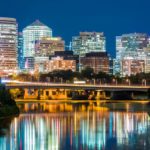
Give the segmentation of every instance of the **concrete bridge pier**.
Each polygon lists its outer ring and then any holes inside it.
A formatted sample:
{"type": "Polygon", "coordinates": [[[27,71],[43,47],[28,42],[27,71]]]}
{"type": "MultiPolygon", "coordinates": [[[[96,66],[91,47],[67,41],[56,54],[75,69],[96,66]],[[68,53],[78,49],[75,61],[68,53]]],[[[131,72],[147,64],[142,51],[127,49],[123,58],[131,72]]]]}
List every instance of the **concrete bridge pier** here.
{"type": "Polygon", "coordinates": [[[38,89],[29,89],[25,88],[24,91],[24,99],[37,99],[39,94],[38,89]]]}
{"type": "Polygon", "coordinates": [[[42,93],[40,97],[41,97],[41,99],[45,100],[49,100],[54,99],[52,100],[63,99],[68,99],[68,95],[67,92],[69,92],[65,89],[58,89],[60,90],[56,89],[45,89],[41,91],[43,92],[42,93]]]}
{"type": "Polygon", "coordinates": [[[96,95],[95,99],[98,100],[105,100],[106,99],[106,95],[105,91],[98,90],[97,92],[96,90],[96,95]]]}

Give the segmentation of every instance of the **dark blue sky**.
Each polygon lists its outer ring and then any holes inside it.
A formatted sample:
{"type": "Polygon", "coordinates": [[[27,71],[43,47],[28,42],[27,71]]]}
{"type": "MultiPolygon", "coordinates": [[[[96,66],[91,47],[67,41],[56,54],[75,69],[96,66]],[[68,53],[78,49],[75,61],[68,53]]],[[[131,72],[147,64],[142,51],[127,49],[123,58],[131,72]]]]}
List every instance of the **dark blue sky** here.
{"type": "Polygon", "coordinates": [[[68,44],[72,36],[77,35],[81,31],[91,31],[104,32],[107,39],[107,49],[109,53],[113,56],[115,55],[115,36],[120,35],[124,33],[137,32],[143,32],[150,33],[150,0],[0,0],[0,16],[5,17],[16,17],[19,24],[19,32],[23,28],[31,23],[35,20],[38,19],[49,26],[53,29],[53,36],[62,36],[66,40],[66,44],[68,44]]]}

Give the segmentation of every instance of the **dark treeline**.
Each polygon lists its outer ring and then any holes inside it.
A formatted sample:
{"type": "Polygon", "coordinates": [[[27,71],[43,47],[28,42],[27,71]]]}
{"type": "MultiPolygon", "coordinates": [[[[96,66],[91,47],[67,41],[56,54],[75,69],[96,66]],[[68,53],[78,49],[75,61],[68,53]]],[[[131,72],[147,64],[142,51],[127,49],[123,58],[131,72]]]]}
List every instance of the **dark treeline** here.
{"type": "Polygon", "coordinates": [[[12,105],[10,106],[15,105],[16,105],[16,104],[11,95],[9,91],[10,90],[6,90],[4,85],[0,85],[0,106],[7,105],[12,105]]]}
{"type": "Polygon", "coordinates": [[[83,80],[87,82],[87,83],[104,84],[106,83],[107,84],[143,84],[141,85],[148,84],[146,85],[150,84],[150,73],[137,73],[139,74],[124,77],[120,77],[120,75],[113,75],[107,74],[104,72],[100,72],[96,74],[94,72],[92,68],[86,67],[88,68],[86,68],[80,72],[73,72],[70,70],[55,70],[55,71],[44,74],[36,74],[34,75],[22,73],[14,77],[11,78],[16,79],[23,81],[35,81],[50,82],[54,82],[59,83],[57,82],[67,83],[71,83],[76,80],[83,80]]]}
{"type": "Polygon", "coordinates": [[[0,117],[10,116],[14,115],[19,114],[19,110],[17,106],[15,101],[9,91],[10,90],[5,89],[5,86],[1,84],[0,85],[0,117]]]}

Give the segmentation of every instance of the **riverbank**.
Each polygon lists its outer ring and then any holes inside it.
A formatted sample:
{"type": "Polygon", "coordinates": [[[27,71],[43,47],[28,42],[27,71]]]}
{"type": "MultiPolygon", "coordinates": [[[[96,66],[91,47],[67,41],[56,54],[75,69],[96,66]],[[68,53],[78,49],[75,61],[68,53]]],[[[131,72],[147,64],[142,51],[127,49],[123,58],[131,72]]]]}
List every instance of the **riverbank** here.
{"type": "Polygon", "coordinates": [[[93,103],[91,102],[96,103],[94,102],[103,103],[138,103],[145,104],[150,102],[150,100],[42,100],[26,99],[16,99],[16,101],[15,99],[16,103],[23,103],[21,102],[26,103],[46,103],[44,102],[49,103],[93,103]]]}
{"type": "Polygon", "coordinates": [[[0,109],[0,119],[4,118],[5,117],[18,116],[19,114],[19,107],[18,109],[17,105],[10,106],[8,105],[4,105],[6,106],[1,106],[0,109]]]}
{"type": "Polygon", "coordinates": [[[18,106],[20,109],[21,114],[24,113],[31,112],[34,114],[38,113],[39,111],[42,115],[42,113],[56,113],[60,112],[65,113],[65,112],[84,111],[105,111],[124,112],[133,112],[133,111],[137,113],[141,112],[145,112],[149,114],[150,114],[150,106],[148,101],[129,101],[129,100],[126,102],[119,100],[121,101],[113,101],[109,102],[103,101],[87,100],[88,101],[82,100],[72,100],[74,101],[68,100],[69,101],[60,100],[54,101],[49,100],[45,101],[44,99],[43,101],[35,100],[25,101],[21,100],[23,101],[18,101],[16,102],[18,106]],[[23,110],[25,111],[22,111],[23,110]]]}
{"type": "Polygon", "coordinates": [[[0,118],[2,118],[10,116],[14,116],[19,114],[19,108],[17,106],[15,101],[13,97],[10,93],[9,90],[6,89],[5,86],[6,85],[0,84],[0,118]]]}

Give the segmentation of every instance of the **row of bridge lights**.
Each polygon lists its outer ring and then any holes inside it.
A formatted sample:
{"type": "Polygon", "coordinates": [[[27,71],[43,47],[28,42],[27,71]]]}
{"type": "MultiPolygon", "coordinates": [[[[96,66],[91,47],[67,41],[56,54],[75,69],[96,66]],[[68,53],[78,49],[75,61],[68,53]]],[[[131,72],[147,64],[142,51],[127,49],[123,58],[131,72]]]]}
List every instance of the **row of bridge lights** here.
{"type": "MultiPolygon", "coordinates": [[[[146,86],[147,84],[147,83],[146,79],[142,79],[142,86],[146,86]]],[[[114,84],[118,85],[118,80],[114,78],[113,79],[113,83],[116,83],[114,84]]],[[[130,79],[126,79],[126,84],[127,82],[130,87],[131,83],[130,79]]]]}
{"type": "MultiPolygon", "coordinates": [[[[113,84],[118,85],[118,80],[115,78],[113,78],[112,81],[113,84]]],[[[146,86],[147,84],[147,83],[146,79],[143,79],[141,83],[143,85],[141,86],[146,86]]],[[[130,87],[131,83],[130,79],[127,79],[125,80],[128,85],[129,85],[130,87]]],[[[96,79],[92,79],[93,81],[94,86],[96,83],[96,79]]],[[[102,84],[101,79],[99,84],[102,84]]],[[[89,81],[89,80],[88,79],[88,81],[89,81]]]]}
{"type": "MultiPolygon", "coordinates": [[[[142,83],[141,81],[142,86],[146,86],[147,84],[147,83],[146,79],[142,79],[142,83]]],[[[115,77],[114,79],[113,77],[112,82],[116,84],[114,85],[118,85],[118,81],[115,77]]],[[[127,79],[125,80],[128,85],[129,85],[130,87],[131,83],[130,79],[127,79]]],[[[95,86],[96,82],[96,79],[93,79],[93,83],[95,86]]],[[[100,79],[100,84],[102,84],[101,80],[100,79]]]]}
{"type": "MultiPolygon", "coordinates": [[[[117,78],[113,78],[112,81],[113,84],[118,85],[118,81],[117,78]]],[[[147,83],[146,79],[142,79],[142,83],[141,81],[142,86],[146,86],[147,84],[147,83]]],[[[125,80],[128,85],[130,86],[131,84],[130,78],[129,80],[128,78],[125,80]]],[[[91,79],[93,80],[93,84],[96,85],[96,79],[91,79]]],[[[60,82],[63,83],[63,78],[59,78],[60,82]]],[[[102,84],[102,82],[100,79],[99,84],[102,84]]],[[[56,82],[56,78],[58,77],[54,78],[54,82],[56,82]]],[[[74,81],[78,80],[76,78],[75,77],[74,81]]],[[[89,81],[90,80],[87,80],[87,84],[89,81]]],[[[49,80],[50,82],[50,79],[49,80]]],[[[105,83],[104,82],[104,84],[105,84],[105,83]]]]}

